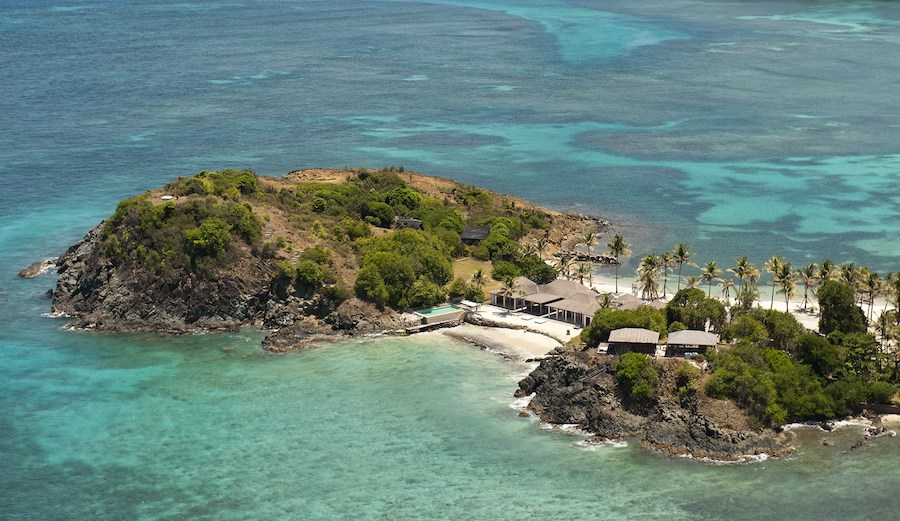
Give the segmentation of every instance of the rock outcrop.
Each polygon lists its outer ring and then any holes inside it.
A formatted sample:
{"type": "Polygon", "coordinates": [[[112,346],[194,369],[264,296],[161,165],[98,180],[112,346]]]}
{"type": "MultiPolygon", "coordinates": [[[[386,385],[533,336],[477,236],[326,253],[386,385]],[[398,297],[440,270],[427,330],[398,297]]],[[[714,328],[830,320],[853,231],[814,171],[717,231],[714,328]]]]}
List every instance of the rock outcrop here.
{"type": "MultiPolygon", "coordinates": [[[[519,383],[518,398],[534,394],[529,406],[543,421],[559,424],[575,424],[600,439],[617,440],[640,437],[643,446],[675,455],[683,455],[721,461],[735,461],[758,455],[782,456],[794,450],[786,440],[780,440],[774,432],[753,430],[733,403],[710,399],[697,393],[680,400],[674,389],[674,371],[665,368],[658,396],[649,403],[629,403],[617,387],[614,375],[614,357],[575,352],[546,359],[529,375],[519,383]]],[[[677,360],[668,360],[670,364],[685,363],[677,360]]]]}
{"type": "Polygon", "coordinates": [[[265,261],[253,256],[244,256],[213,278],[203,278],[194,274],[182,273],[169,277],[161,277],[146,271],[129,270],[114,264],[101,253],[100,230],[102,225],[93,229],[80,241],[68,249],[59,259],[59,273],[51,311],[74,317],[74,327],[115,331],[151,331],[163,333],[179,333],[230,330],[261,320],[270,294],[268,281],[272,268],[265,261]]]}

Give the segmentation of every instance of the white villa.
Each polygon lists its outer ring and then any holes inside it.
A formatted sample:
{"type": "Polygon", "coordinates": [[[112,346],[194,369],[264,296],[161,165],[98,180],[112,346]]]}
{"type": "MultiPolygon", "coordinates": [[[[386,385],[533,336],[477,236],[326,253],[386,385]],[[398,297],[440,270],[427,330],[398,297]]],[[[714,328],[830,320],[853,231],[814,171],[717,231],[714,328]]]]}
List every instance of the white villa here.
{"type": "Polygon", "coordinates": [[[495,290],[490,293],[492,305],[571,323],[583,328],[588,326],[596,311],[601,307],[597,300],[599,293],[595,290],[573,281],[558,279],[546,284],[537,284],[525,277],[518,277],[514,282],[512,293],[508,294],[501,290],[495,290]]]}

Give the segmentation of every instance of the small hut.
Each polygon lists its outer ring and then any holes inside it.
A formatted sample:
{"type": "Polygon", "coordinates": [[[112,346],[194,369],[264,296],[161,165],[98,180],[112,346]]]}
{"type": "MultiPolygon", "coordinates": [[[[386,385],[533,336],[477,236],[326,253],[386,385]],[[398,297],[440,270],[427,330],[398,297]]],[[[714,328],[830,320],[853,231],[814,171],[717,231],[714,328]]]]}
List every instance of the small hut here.
{"type": "Polygon", "coordinates": [[[651,356],[655,356],[660,334],[658,332],[640,328],[623,328],[612,331],[609,335],[607,353],[614,355],[620,355],[629,352],[636,352],[646,354],[651,356]]]}
{"type": "Polygon", "coordinates": [[[397,217],[395,221],[396,227],[399,229],[411,229],[422,230],[422,222],[420,219],[412,218],[401,217],[397,217]]]}
{"type": "Polygon", "coordinates": [[[705,354],[710,347],[715,348],[718,342],[718,337],[716,334],[697,330],[682,330],[669,333],[666,351],[666,356],[690,356],[689,353],[700,354],[705,354]]]}
{"type": "Polygon", "coordinates": [[[488,237],[490,230],[487,226],[483,226],[468,225],[463,231],[460,236],[463,243],[467,245],[474,245],[479,243],[488,237]]]}

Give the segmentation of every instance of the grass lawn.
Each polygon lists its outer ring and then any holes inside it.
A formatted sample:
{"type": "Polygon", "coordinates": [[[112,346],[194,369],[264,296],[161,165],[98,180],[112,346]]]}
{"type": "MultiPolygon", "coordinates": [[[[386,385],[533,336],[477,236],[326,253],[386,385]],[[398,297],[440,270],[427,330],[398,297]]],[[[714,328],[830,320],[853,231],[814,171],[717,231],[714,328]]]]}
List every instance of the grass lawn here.
{"type": "Polygon", "coordinates": [[[454,278],[461,278],[468,283],[471,283],[473,274],[478,270],[481,269],[484,275],[485,283],[483,289],[486,298],[490,292],[503,286],[500,282],[489,277],[492,272],[492,264],[488,261],[482,261],[470,257],[457,260],[452,263],[454,278]]]}

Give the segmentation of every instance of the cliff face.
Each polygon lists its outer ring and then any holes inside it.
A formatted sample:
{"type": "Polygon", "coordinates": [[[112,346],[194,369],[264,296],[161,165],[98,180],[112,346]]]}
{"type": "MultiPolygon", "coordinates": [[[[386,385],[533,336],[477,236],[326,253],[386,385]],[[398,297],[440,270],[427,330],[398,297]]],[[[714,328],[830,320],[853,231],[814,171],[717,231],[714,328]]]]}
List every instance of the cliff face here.
{"type": "Polygon", "coordinates": [[[272,268],[271,263],[250,255],[243,255],[233,264],[212,278],[203,278],[183,272],[171,277],[159,277],[150,272],[129,269],[116,265],[101,253],[100,229],[99,225],[59,258],[59,276],[53,298],[52,311],[72,315],[76,327],[121,331],[149,331],[180,333],[207,330],[228,330],[262,319],[270,296],[269,281],[272,268]]]}
{"type": "Polygon", "coordinates": [[[659,395],[649,403],[635,404],[626,402],[617,388],[614,376],[615,357],[595,355],[581,352],[564,354],[543,360],[537,369],[520,382],[516,396],[535,394],[529,406],[544,422],[563,424],[575,424],[602,439],[620,440],[640,436],[642,445],[674,455],[682,455],[726,461],[733,461],[760,454],[780,456],[790,453],[792,448],[772,432],[752,430],[741,412],[730,402],[708,399],[700,393],[680,400],[674,389],[674,360],[665,361],[659,395]]]}

